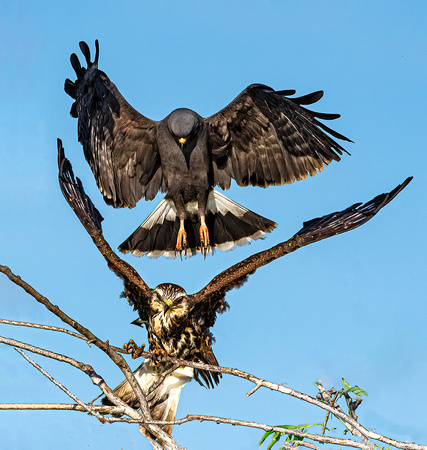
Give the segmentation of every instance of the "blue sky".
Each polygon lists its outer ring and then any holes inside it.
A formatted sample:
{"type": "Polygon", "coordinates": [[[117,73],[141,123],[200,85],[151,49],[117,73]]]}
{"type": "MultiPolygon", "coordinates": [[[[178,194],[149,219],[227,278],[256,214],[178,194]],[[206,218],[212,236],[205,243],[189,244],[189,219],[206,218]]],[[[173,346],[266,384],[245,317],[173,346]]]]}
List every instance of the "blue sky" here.
{"type": "MultiPolygon", "coordinates": [[[[72,101],[63,91],[63,81],[75,77],[68,60],[83,39],[92,47],[96,37],[100,42],[100,68],[105,71],[131,104],[150,119],[160,120],[176,107],[188,107],[207,117],[223,107],[248,85],[257,81],[279,89],[295,89],[302,95],[321,88],[326,92],[316,110],[342,114],[332,127],[356,142],[345,146],[352,153],[313,178],[288,186],[264,189],[232,187],[227,196],[280,224],[267,239],[205,260],[198,256],[187,261],[125,257],[152,287],[163,282],[176,282],[192,293],[200,289],[217,273],[251,254],[290,238],[301,226],[302,222],[387,192],[412,174],[415,180],[371,222],[354,231],[305,248],[258,271],[242,289],[228,293],[231,310],[219,318],[213,332],[217,341],[213,349],[219,361],[315,396],[314,380],[339,389],[342,377],[370,393],[357,412],[362,424],[392,438],[427,443],[426,412],[427,387],[425,279],[426,176],[425,111],[427,69],[425,20],[427,8],[425,1],[319,1],[152,2],[146,1],[36,2],[1,2],[0,33],[0,134],[0,264],[5,264],[101,338],[120,346],[130,338],[146,343],[146,333],[129,324],[136,316],[120,297],[121,283],[109,270],[60,193],[57,182],[56,137],[60,137],[76,172],[104,218],[104,235],[115,249],[153,209],[161,197],[150,203],[141,201],[134,210],[116,210],[104,204],[77,139],[77,122],[68,115],[72,101]]],[[[0,446],[11,450],[24,448],[109,449],[151,448],[133,426],[101,424],[86,415],[70,412],[0,412],[0,446]]],[[[250,383],[227,377],[212,392],[192,383],[183,390],[177,416],[201,413],[276,424],[315,423],[323,420],[323,412],[298,401],[261,390],[247,399],[250,383]]],[[[67,398],[9,347],[0,347],[0,402],[70,402],[67,398]]],[[[91,364],[115,387],[124,377],[100,351],[67,337],[2,325],[0,335],[32,342],[91,364]]],[[[241,428],[193,423],[174,428],[176,441],[190,449],[256,448],[262,433],[241,428]]],[[[61,325],[59,321],[2,276],[0,280],[0,309],[3,318],[61,325]]],[[[84,401],[99,395],[89,380],[72,368],[36,357],[37,361],[84,401]]]]}

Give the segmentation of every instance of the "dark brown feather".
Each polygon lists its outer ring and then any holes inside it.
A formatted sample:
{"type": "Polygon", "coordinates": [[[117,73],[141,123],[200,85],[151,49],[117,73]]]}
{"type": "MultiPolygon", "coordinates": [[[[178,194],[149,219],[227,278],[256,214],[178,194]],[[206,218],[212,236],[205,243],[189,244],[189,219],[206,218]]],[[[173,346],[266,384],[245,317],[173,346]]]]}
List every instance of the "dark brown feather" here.
{"type": "Polygon", "coordinates": [[[115,207],[134,207],[142,196],[151,201],[162,186],[162,171],[155,136],[155,122],[145,117],[132,108],[105,74],[97,68],[98,44],[94,63],[90,62],[90,50],[86,43],[81,42],[80,47],[87,63],[87,69],[82,68],[76,54],[71,54],[71,63],[78,78],[74,83],[67,79],[65,83],[65,91],[75,100],[71,109],[71,115],[78,118],[78,133],[79,141],[83,145],[84,153],[106,202],[115,207]]]}
{"type": "Polygon", "coordinates": [[[148,301],[151,296],[151,290],[142,279],[133,267],[118,257],[104,238],[102,231],[101,222],[103,218],[90,199],[85,193],[82,184],[79,179],[75,180],[73,170],[71,164],[65,155],[61,140],[58,138],[58,166],[59,170],[58,177],[61,190],[65,198],[91,237],[94,243],[107,262],[109,268],[118,276],[123,280],[127,297],[135,303],[142,315],[148,314],[148,301]]]}
{"type": "Polygon", "coordinates": [[[286,98],[295,91],[275,91],[267,86],[257,84],[249,86],[225,108],[204,121],[210,126],[210,146],[213,156],[215,183],[225,189],[229,188],[228,177],[235,179],[238,185],[243,186],[253,185],[263,187],[288,184],[314,175],[333,160],[340,161],[339,155],[347,151],[322,131],[323,130],[337,138],[351,142],[348,138],[330,129],[316,119],[316,117],[328,120],[337,119],[339,115],[313,112],[301,106],[317,102],[323,95],[323,91],[318,91],[301,97],[286,98]],[[223,171],[228,176],[224,181],[223,171]]]}
{"type": "Polygon", "coordinates": [[[235,287],[240,287],[247,279],[249,275],[254,273],[257,269],[277,259],[302,247],[329,237],[355,229],[368,221],[393,199],[408,185],[413,177],[409,177],[389,193],[379,195],[365,204],[358,203],[341,211],[326,215],[322,217],[305,222],[303,228],[296,233],[292,238],[269,249],[255,254],[232,266],[215,277],[201,290],[191,296],[193,303],[217,302],[222,300],[227,292],[235,287]]]}

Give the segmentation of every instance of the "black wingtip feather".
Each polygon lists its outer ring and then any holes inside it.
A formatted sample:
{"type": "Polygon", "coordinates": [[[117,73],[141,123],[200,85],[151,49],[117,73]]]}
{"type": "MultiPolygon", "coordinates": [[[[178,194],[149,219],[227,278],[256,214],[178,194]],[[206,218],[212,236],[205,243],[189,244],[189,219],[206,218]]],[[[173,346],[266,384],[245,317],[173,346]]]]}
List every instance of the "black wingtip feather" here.
{"type": "Polygon", "coordinates": [[[65,91],[71,98],[76,99],[76,96],[78,88],[76,84],[69,79],[67,78],[64,83],[64,89],[65,91]]]}
{"type": "Polygon", "coordinates": [[[76,54],[74,53],[72,53],[70,57],[70,61],[73,68],[76,74],[78,79],[82,77],[84,74],[84,73],[79,60],[76,54]]]}
{"type": "Polygon", "coordinates": [[[79,44],[79,46],[84,56],[88,67],[91,65],[91,58],[90,51],[89,47],[86,42],[82,41],[80,41],[79,44]]]}
{"type": "Polygon", "coordinates": [[[288,90],[282,90],[276,91],[277,94],[285,97],[293,95],[296,93],[296,90],[290,89],[288,90]]]}
{"type": "Polygon", "coordinates": [[[93,63],[96,68],[98,66],[99,52],[99,43],[97,38],[95,41],[95,50],[96,48],[95,58],[93,63]]]}
{"type": "MultiPolygon", "coordinates": [[[[321,128],[332,136],[338,139],[353,143],[353,141],[345,136],[339,133],[332,129],[315,119],[314,120],[315,124],[319,127],[321,128]]],[[[351,154],[346,150],[340,146],[339,147],[340,149],[349,155],[351,154]]]]}
{"type": "Polygon", "coordinates": [[[342,211],[336,212],[305,222],[302,229],[295,234],[296,238],[310,239],[317,241],[352,230],[362,225],[368,221],[380,211],[385,206],[390,202],[410,183],[413,177],[408,177],[405,181],[390,192],[381,194],[376,197],[365,204],[357,203],[342,211]]]}
{"type": "Polygon", "coordinates": [[[320,119],[325,120],[333,120],[337,119],[341,117],[341,115],[336,113],[322,113],[318,112],[310,111],[313,116],[320,119]]]}
{"type": "Polygon", "coordinates": [[[298,97],[288,99],[299,105],[309,105],[315,103],[320,100],[323,96],[324,95],[324,91],[319,90],[321,91],[317,91],[298,97]]]}

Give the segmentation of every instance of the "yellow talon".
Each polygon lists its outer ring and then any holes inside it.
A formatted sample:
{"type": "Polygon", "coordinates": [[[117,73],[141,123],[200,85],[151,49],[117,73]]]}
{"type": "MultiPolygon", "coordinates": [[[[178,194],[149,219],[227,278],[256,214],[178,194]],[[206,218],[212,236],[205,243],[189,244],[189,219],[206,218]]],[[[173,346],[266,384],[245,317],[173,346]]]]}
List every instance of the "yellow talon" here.
{"type": "Polygon", "coordinates": [[[209,241],[209,233],[207,225],[204,223],[202,223],[200,227],[200,236],[201,246],[202,246],[206,249],[208,246],[210,242],[209,241]]]}
{"type": "Polygon", "coordinates": [[[187,245],[187,235],[184,229],[180,229],[178,233],[177,239],[176,248],[178,251],[182,251],[187,245]]]}

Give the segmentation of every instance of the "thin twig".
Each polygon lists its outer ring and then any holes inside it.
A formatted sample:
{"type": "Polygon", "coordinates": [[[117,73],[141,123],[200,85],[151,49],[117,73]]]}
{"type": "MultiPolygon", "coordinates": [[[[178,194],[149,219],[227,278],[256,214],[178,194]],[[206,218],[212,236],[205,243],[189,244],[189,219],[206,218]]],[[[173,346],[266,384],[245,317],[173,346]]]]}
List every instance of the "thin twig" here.
{"type": "MultiPolygon", "coordinates": [[[[327,411],[327,413],[322,427],[322,431],[321,434],[324,435],[326,430],[328,419],[329,421],[330,411],[327,411]]],[[[337,392],[333,398],[332,401],[332,405],[334,404],[339,394],[339,392],[337,392]]]]}
{"type": "MultiPolygon", "coordinates": [[[[63,404],[53,403],[55,404],[47,403],[41,403],[19,404],[0,404],[0,410],[54,410],[69,411],[86,412],[86,408],[83,407],[78,404],[63,404]]],[[[95,412],[109,414],[125,414],[125,409],[121,407],[106,405],[91,405],[95,412]]]]}
{"type": "Polygon", "coordinates": [[[23,349],[43,356],[63,362],[65,362],[80,370],[90,377],[93,383],[101,389],[108,399],[117,405],[125,409],[125,413],[140,423],[143,418],[138,412],[125,403],[118,397],[114,393],[101,376],[97,374],[91,366],[80,362],[72,358],[28,344],[12,339],[7,338],[0,336],[0,343],[23,349]]]}
{"type": "Polygon", "coordinates": [[[256,386],[249,391],[246,395],[248,397],[249,397],[253,394],[260,388],[263,386],[261,384],[257,384],[256,386]]]}
{"type": "Polygon", "coordinates": [[[27,322],[21,321],[17,321],[5,319],[0,319],[0,323],[5,324],[18,326],[22,326],[26,327],[46,330],[60,332],[68,334],[79,339],[86,340],[86,338],[80,334],[64,328],[47,325],[27,322]]]}
{"type": "Polygon", "coordinates": [[[303,441],[295,441],[291,444],[293,445],[287,444],[283,444],[282,447],[284,449],[293,450],[297,447],[306,447],[312,449],[317,450],[317,447],[313,444],[309,442],[303,441]]]}
{"type": "Polygon", "coordinates": [[[15,348],[16,351],[22,355],[25,359],[45,376],[54,384],[58,387],[77,403],[88,412],[94,416],[103,423],[106,421],[106,418],[93,409],[91,406],[86,404],[79,399],[64,386],[53,377],[38,364],[33,360],[21,349],[15,348]]]}
{"type": "MultiPolygon", "coordinates": [[[[228,424],[236,426],[242,426],[252,428],[261,429],[267,432],[277,432],[283,434],[292,435],[319,442],[320,443],[347,446],[369,450],[372,444],[344,438],[339,438],[328,436],[323,436],[291,429],[284,428],[261,423],[239,420],[216,416],[212,416],[193,414],[189,414],[183,418],[173,421],[155,421],[151,422],[162,426],[170,424],[179,425],[193,421],[205,421],[214,422],[218,424],[228,424]]],[[[426,450],[427,446],[421,446],[418,450],[426,450]]],[[[415,450],[415,448],[408,446],[407,449],[415,450]]]]}
{"type": "MultiPolygon", "coordinates": [[[[91,342],[87,338],[80,334],[64,328],[47,325],[27,322],[21,321],[17,321],[5,319],[0,319],[0,323],[5,324],[17,326],[29,327],[30,328],[41,329],[50,331],[61,332],[80,339],[86,341],[90,346],[91,342]]],[[[109,345],[114,351],[125,354],[130,354],[132,350],[125,350],[122,348],[113,346],[109,345]]]]}
{"type": "MultiPolygon", "coordinates": [[[[400,449],[417,450],[427,450],[427,445],[407,443],[395,440],[367,429],[358,422],[349,416],[339,407],[337,408],[320,401],[308,395],[282,385],[265,380],[247,372],[234,368],[216,366],[173,358],[165,356],[160,359],[164,361],[174,362],[182,366],[190,367],[222,373],[228,374],[245,379],[263,387],[297,398],[331,412],[335,416],[343,422],[349,428],[354,427],[365,439],[376,440],[400,449]]],[[[148,358],[152,358],[153,352],[142,352],[141,356],[148,358]]]]}

